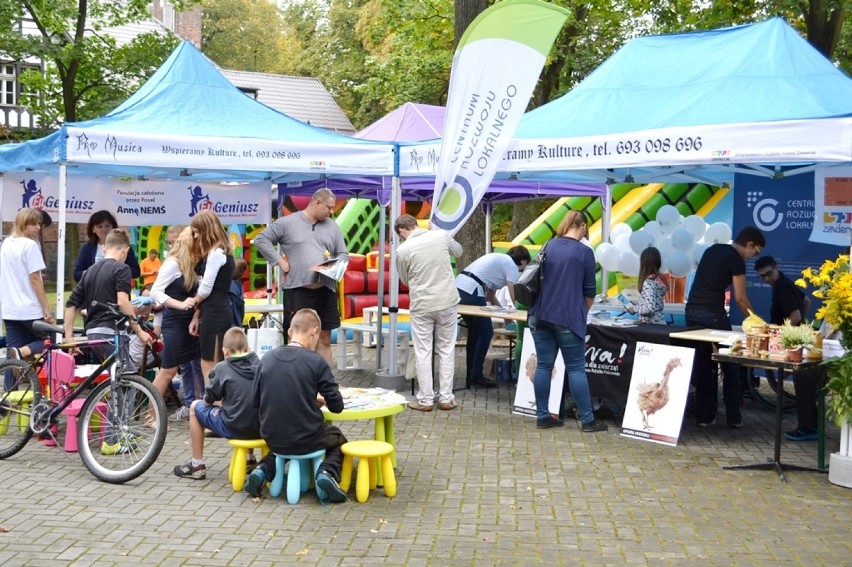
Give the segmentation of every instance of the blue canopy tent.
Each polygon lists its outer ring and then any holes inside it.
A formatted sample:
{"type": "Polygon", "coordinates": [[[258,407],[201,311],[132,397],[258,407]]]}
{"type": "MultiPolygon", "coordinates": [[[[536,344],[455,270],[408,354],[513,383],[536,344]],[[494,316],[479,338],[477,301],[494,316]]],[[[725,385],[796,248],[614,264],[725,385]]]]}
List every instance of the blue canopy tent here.
{"type": "MultiPolygon", "coordinates": [[[[765,22],[717,30],[632,39],[565,96],[526,113],[502,162],[497,177],[536,180],[668,182],[704,182],[718,185],[731,182],[735,173],[772,177],[812,171],[816,167],[852,164],[852,81],[782,20],[774,17],[765,22]]],[[[423,155],[440,150],[439,142],[400,147],[400,175],[416,175],[410,154],[423,155]]]]}
{"type": "MultiPolygon", "coordinates": [[[[105,116],[84,122],[64,124],[58,131],[40,140],[0,146],[0,172],[26,171],[56,174],[59,179],[59,242],[58,273],[63,273],[67,191],[77,176],[106,176],[157,179],[213,181],[270,181],[317,179],[337,175],[393,175],[395,145],[351,138],[303,123],[267,107],[242,93],[222,76],[211,62],[190,43],[184,41],[149,80],[125,102],[105,116]]],[[[58,278],[58,309],[63,289],[63,278],[58,278]]]]}

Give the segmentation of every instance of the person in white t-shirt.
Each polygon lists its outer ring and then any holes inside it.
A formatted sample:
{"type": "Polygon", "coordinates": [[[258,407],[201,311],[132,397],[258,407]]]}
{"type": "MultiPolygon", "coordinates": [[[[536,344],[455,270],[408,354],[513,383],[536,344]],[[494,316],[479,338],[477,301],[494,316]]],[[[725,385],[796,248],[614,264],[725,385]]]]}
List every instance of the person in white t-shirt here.
{"type": "Polygon", "coordinates": [[[42,271],[46,268],[38,240],[42,225],[43,217],[40,211],[32,208],[23,208],[17,213],[12,235],[4,240],[0,252],[0,307],[6,330],[7,346],[7,357],[27,357],[43,351],[43,341],[35,336],[32,330],[32,323],[37,320],[53,321],[42,278],[42,271]]]}

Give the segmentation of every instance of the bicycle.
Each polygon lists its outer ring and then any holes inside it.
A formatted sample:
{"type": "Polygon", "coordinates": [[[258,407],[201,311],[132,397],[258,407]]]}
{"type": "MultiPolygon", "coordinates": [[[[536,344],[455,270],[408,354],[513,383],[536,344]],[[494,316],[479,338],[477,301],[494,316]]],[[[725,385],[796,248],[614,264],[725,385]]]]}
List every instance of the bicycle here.
{"type": "MultiPolygon", "coordinates": [[[[111,339],[81,340],[58,344],[46,338],[44,351],[31,362],[20,360],[5,360],[0,363],[0,461],[20,452],[35,433],[54,440],[60,415],[74,400],[86,396],[78,415],[77,444],[80,457],[89,472],[98,479],[107,483],[122,484],[140,476],[152,466],[163,448],[167,430],[166,406],[162,397],[149,381],[137,375],[125,372],[120,355],[122,341],[132,317],[124,313],[114,304],[93,302],[92,306],[105,306],[117,322],[117,329],[111,339]],[[110,351],[92,373],[74,389],[54,382],[50,373],[50,361],[55,352],[91,348],[99,345],[112,347],[110,351]],[[54,389],[47,396],[43,391],[38,372],[47,362],[48,386],[54,389]],[[108,370],[109,380],[98,380],[108,370]]],[[[36,320],[32,327],[37,334],[63,333],[62,327],[36,320]]]]}

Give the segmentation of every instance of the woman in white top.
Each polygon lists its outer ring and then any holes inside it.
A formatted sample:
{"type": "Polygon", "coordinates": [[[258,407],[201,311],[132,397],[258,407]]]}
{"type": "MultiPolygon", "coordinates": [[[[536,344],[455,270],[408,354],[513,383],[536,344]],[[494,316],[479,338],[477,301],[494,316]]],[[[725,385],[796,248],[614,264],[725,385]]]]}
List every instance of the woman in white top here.
{"type": "Polygon", "coordinates": [[[37,320],[53,322],[43,283],[42,272],[46,267],[38,241],[43,219],[41,212],[31,208],[23,208],[17,213],[12,235],[4,240],[0,252],[0,301],[7,339],[7,357],[27,357],[43,351],[43,341],[35,336],[32,331],[32,323],[37,320]]]}
{"type": "MultiPolygon", "coordinates": [[[[179,367],[199,358],[199,340],[189,333],[189,325],[192,319],[196,302],[197,279],[191,255],[191,249],[193,238],[191,229],[187,226],[175,238],[174,242],[170,244],[169,255],[161,266],[151,291],[151,298],[156,305],[164,307],[161,327],[164,347],[161,357],[161,367],[153,383],[160,393],[164,395],[168,386],[177,373],[179,367]]],[[[170,227],[167,237],[173,237],[173,232],[170,227]]]]}

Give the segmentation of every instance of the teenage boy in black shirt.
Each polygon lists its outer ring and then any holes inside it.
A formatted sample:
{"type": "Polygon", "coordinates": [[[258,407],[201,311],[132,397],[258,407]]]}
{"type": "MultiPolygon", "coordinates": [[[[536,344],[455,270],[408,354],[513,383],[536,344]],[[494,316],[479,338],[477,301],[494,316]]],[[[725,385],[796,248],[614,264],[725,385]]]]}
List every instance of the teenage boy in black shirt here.
{"type": "Polygon", "coordinates": [[[253,403],[259,409],[260,433],[271,451],[248,477],[244,490],[254,497],[259,497],[264,484],[275,477],[275,454],[304,454],[324,449],[326,456],[316,475],[316,484],[328,495],[330,502],[343,502],[348,499],[339,485],[343,455],[340,447],[348,441],[338,427],[325,423],[321,407],[324,403],[334,414],[344,410],[343,399],[328,363],[323,356],[315,352],[321,329],[320,316],[312,309],[301,309],[293,316],[288,333],[290,339],[289,344],[272,350],[262,358],[253,385],[253,403]]]}

